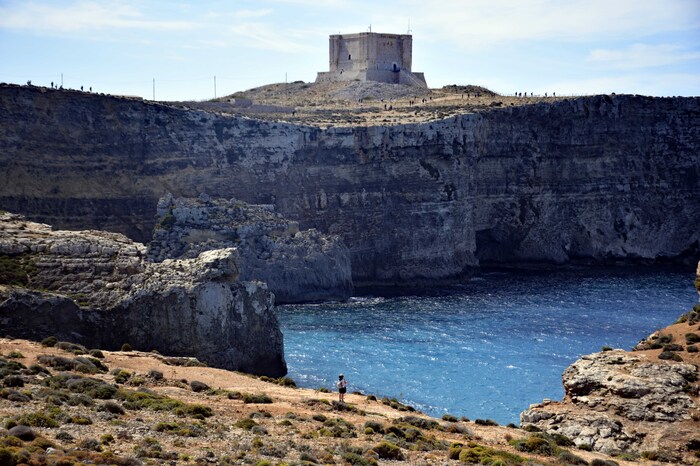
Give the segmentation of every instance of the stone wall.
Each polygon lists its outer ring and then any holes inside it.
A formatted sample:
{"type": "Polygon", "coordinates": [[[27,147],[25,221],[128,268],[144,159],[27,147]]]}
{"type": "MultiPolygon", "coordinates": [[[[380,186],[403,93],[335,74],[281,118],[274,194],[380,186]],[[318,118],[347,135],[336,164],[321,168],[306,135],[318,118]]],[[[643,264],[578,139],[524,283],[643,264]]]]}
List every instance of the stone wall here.
{"type": "Polygon", "coordinates": [[[67,229],[95,228],[120,232],[140,241],[150,240],[158,198],[169,191],[176,196],[195,197],[201,193],[253,203],[275,205],[277,211],[306,229],[339,235],[350,250],[354,283],[405,283],[455,278],[484,262],[499,264],[680,260],[700,255],[698,224],[700,212],[700,98],[651,98],[636,96],[599,96],[464,115],[428,123],[390,126],[321,128],[190,111],[141,101],[23,87],[0,87],[0,206],[67,229]]]}

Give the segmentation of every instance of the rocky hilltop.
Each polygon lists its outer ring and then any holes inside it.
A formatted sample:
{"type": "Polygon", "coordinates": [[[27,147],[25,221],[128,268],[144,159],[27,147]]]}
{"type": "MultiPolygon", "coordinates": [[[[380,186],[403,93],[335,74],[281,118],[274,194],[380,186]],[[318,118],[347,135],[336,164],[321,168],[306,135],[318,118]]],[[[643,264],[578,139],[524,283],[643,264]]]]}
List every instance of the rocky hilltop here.
{"type": "Polygon", "coordinates": [[[241,259],[239,263],[240,281],[259,280],[265,282],[269,290],[274,293],[276,303],[290,303],[329,300],[345,300],[349,298],[353,290],[348,249],[337,236],[324,235],[314,229],[299,231],[298,222],[290,221],[274,211],[274,206],[254,206],[236,200],[213,199],[206,195],[195,198],[175,198],[171,195],[166,195],[158,201],[156,226],[147,253],[149,259],[160,262],[166,259],[185,258],[197,258],[203,251],[235,247],[241,259]]]}
{"type": "Polygon", "coordinates": [[[131,99],[8,85],[0,87],[0,207],[67,229],[94,228],[119,232],[139,241],[150,241],[158,199],[168,191],[177,197],[197,197],[201,192],[217,198],[235,198],[254,204],[271,204],[283,216],[299,221],[300,230],[315,228],[325,234],[339,235],[350,251],[354,283],[402,283],[458,277],[480,264],[500,264],[632,261],[683,261],[699,253],[700,187],[700,98],[653,98],[638,96],[594,96],[488,109],[420,123],[371,126],[314,126],[181,108],[131,99]]]}
{"type": "MultiPolygon", "coordinates": [[[[565,397],[562,402],[546,401],[529,409],[521,414],[521,425],[570,438],[579,447],[610,454],[641,454],[649,459],[675,463],[696,464],[700,451],[700,352],[700,304],[674,324],[653,334],[639,343],[632,352],[607,349],[602,352],[585,356],[567,368],[563,375],[565,397]]],[[[700,278],[696,283],[700,293],[700,278]]]]}
{"type": "Polygon", "coordinates": [[[98,348],[117,349],[126,343],[138,348],[175,356],[195,356],[213,366],[280,377],[286,373],[282,336],[273,308],[273,298],[264,283],[239,281],[237,250],[233,248],[206,251],[191,259],[167,260],[157,264],[146,261],[146,247],[119,234],[96,231],[54,231],[47,225],[30,222],[17,214],[0,213],[0,257],[2,276],[0,288],[0,324],[4,335],[40,340],[50,336],[98,348]]]}

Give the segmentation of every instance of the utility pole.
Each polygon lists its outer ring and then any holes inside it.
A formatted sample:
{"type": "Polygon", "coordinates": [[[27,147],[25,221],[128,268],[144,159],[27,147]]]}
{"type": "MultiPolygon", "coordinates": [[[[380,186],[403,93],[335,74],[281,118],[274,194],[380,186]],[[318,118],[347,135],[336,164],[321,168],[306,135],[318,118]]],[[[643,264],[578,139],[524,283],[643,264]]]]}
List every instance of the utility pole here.
{"type": "Polygon", "coordinates": [[[153,99],[151,100],[155,101],[155,78],[153,78],[153,99]]]}
{"type": "Polygon", "coordinates": [[[216,76],[214,76],[214,96],[215,100],[217,96],[216,85],[216,76]]]}
{"type": "Polygon", "coordinates": [[[288,94],[287,77],[287,72],[285,72],[285,102],[288,103],[288,94]]]}

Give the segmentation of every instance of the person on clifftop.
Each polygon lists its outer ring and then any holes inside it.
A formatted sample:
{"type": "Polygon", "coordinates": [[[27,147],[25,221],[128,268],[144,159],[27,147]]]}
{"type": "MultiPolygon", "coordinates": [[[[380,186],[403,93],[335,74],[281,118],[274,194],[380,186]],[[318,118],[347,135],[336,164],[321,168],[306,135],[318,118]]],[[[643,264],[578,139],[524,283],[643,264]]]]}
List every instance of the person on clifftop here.
{"type": "Polygon", "coordinates": [[[344,397],[347,390],[347,380],[345,379],[343,374],[340,374],[339,377],[337,384],[339,396],[339,402],[344,402],[344,397]]]}

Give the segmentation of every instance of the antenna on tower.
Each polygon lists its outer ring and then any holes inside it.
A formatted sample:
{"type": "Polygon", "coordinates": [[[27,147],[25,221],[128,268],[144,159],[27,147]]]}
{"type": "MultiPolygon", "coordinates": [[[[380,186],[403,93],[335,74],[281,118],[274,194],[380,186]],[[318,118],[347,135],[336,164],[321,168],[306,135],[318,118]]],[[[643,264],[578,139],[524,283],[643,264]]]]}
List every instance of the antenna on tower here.
{"type": "Polygon", "coordinates": [[[410,23],[410,17],[408,20],[408,25],[407,34],[411,35],[410,34],[412,33],[410,23]]]}
{"type": "Polygon", "coordinates": [[[372,29],[372,28],[370,23],[368,30],[370,33],[372,29]]]}

